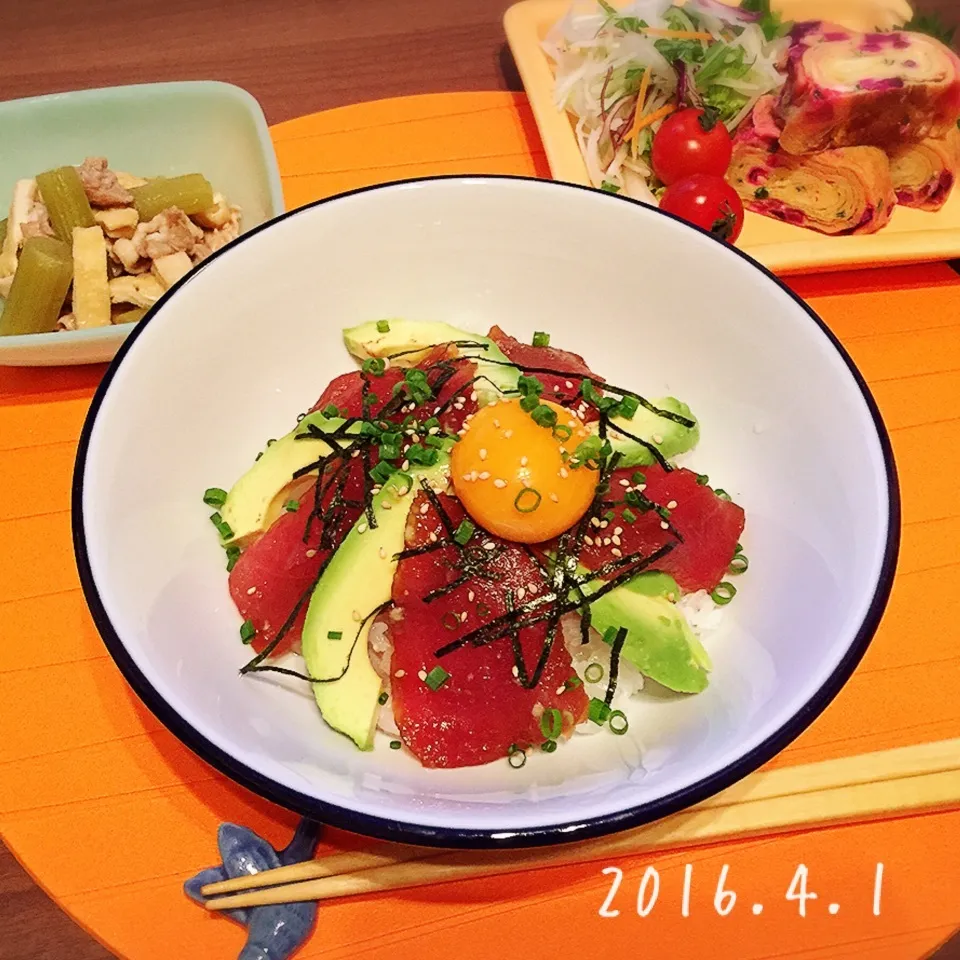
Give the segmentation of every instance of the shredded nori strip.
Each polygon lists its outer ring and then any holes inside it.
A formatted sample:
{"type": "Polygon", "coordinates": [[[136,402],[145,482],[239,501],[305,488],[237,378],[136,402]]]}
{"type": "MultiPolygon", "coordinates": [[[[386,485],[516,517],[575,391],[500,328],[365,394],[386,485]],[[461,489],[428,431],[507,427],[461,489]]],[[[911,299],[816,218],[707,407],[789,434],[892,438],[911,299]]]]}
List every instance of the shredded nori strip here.
{"type": "Polygon", "coordinates": [[[622,650],[628,635],[627,627],[620,626],[611,645],[608,685],[604,700],[606,706],[610,706],[616,691],[619,671],[619,667],[622,650]]]}

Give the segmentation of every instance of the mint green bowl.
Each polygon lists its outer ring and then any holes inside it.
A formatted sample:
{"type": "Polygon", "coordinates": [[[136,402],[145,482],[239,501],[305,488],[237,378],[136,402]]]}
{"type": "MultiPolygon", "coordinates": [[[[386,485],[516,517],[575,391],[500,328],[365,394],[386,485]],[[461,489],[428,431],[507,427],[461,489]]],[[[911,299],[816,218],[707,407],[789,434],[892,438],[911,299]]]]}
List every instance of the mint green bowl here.
{"type": "MultiPolygon", "coordinates": [[[[0,210],[6,211],[16,181],[57,166],[81,163],[85,156],[107,156],[112,167],[141,176],[167,176],[193,172],[202,172],[218,191],[242,208],[242,228],[245,232],[285,211],[276,157],[263,112],[255,99],[239,87],[210,80],[136,85],[82,91],[0,102],[0,128],[3,132],[3,148],[0,152],[0,210]]],[[[132,328],[132,324],[87,330],[0,337],[0,366],[71,365],[109,361],[132,328]]]]}

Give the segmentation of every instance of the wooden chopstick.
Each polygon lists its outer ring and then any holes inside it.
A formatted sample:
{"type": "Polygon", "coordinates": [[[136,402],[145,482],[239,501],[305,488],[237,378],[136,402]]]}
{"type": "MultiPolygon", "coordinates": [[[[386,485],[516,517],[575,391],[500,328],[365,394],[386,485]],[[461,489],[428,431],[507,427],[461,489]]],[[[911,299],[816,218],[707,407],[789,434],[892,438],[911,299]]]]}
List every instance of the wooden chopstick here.
{"type": "Polygon", "coordinates": [[[498,852],[448,852],[380,845],[372,856],[388,862],[361,861],[360,854],[340,855],[302,865],[296,883],[287,868],[266,872],[254,878],[241,878],[244,888],[231,881],[209,886],[225,891],[266,885],[283,872],[280,886],[209,900],[206,907],[216,910],[356,895],[558,865],[564,865],[632,854],[659,847],[687,845],[737,837],[756,836],[818,824],[846,822],[919,812],[960,803],[960,738],[755,774],[702,804],[648,826],[606,838],[545,850],[498,852]]]}

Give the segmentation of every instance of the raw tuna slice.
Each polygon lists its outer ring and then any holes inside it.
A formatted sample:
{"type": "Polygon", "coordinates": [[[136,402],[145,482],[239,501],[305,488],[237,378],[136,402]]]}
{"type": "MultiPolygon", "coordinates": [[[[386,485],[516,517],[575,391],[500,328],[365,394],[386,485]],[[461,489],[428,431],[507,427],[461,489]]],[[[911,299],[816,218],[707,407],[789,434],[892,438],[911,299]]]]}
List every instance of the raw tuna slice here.
{"type": "MultiPolygon", "coordinates": [[[[309,536],[305,539],[308,521],[314,505],[314,488],[300,497],[298,511],[283,513],[260,538],[242,553],[229,577],[230,592],[240,615],[257,629],[251,646],[259,652],[273,640],[304,594],[317,579],[321,566],[331,551],[320,549],[323,526],[316,519],[310,525],[309,536]]],[[[344,498],[359,502],[363,494],[362,459],[350,461],[342,492],[344,498]]],[[[284,636],[272,655],[278,656],[288,651],[298,649],[307,606],[305,602],[292,628],[284,636]]],[[[341,535],[333,538],[336,544],[360,515],[361,507],[345,505],[340,526],[341,535]]],[[[324,507],[331,505],[337,487],[333,484],[324,498],[324,507]]]]}
{"type": "MultiPolygon", "coordinates": [[[[532,367],[564,371],[564,375],[554,375],[537,372],[533,373],[544,385],[544,397],[565,406],[579,407],[579,392],[583,377],[588,376],[599,383],[603,379],[591,371],[581,356],[571,352],[551,347],[536,347],[519,341],[505,333],[497,326],[493,326],[488,335],[497,345],[508,359],[525,372],[531,372],[532,367]]],[[[597,419],[597,414],[593,407],[587,407],[583,420],[589,421],[597,419]]]]}
{"type": "MultiPolygon", "coordinates": [[[[512,744],[521,747],[543,743],[540,718],[544,710],[560,710],[564,734],[585,717],[588,702],[581,686],[568,690],[564,684],[575,675],[559,628],[553,629],[553,641],[539,685],[527,690],[514,673],[516,662],[509,635],[482,646],[467,645],[438,659],[436,651],[506,612],[507,594],[512,593],[519,606],[545,591],[545,580],[536,561],[520,546],[477,532],[463,550],[452,543],[441,518],[422,492],[414,500],[406,535],[406,547],[422,547],[438,541],[444,546],[400,561],[393,585],[394,608],[389,616],[392,650],[391,703],[403,742],[426,767],[457,767],[483,764],[508,755],[512,744]],[[424,680],[437,665],[450,675],[436,691],[424,680]],[[428,603],[425,597],[463,576],[463,584],[428,603]]],[[[547,640],[547,626],[540,624],[522,629],[518,640],[528,678],[532,674],[547,640]]],[[[438,498],[454,529],[465,516],[457,500],[444,495],[438,498]]]]}
{"type": "MultiPolygon", "coordinates": [[[[684,539],[656,565],[656,569],[671,574],[684,591],[712,590],[723,580],[744,527],[744,511],[736,504],[717,495],[709,486],[698,484],[696,473],[686,469],[679,469],[668,472],[657,466],[643,468],[646,486],[641,492],[655,504],[669,509],[669,522],[684,539]]],[[[592,570],[620,555],[627,556],[639,552],[645,555],[676,539],[671,531],[662,527],[662,517],[652,509],[645,512],[636,507],[628,507],[637,516],[633,524],[624,521],[622,504],[614,507],[615,517],[602,528],[592,530],[592,545],[585,545],[581,561],[592,570]]],[[[611,481],[611,497],[621,498],[625,491],[633,487],[633,469],[614,472],[611,481]]]]}

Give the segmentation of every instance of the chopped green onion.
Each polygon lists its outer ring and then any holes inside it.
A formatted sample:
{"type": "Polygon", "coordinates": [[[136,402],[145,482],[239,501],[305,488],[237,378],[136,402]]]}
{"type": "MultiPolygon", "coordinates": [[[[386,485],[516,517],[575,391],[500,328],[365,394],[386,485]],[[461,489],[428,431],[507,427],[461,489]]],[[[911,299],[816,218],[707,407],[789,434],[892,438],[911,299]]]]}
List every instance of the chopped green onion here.
{"type": "Polygon", "coordinates": [[[547,347],[550,343],[550,336],[547,332],[537,331],[533,334],[532,345],[535,347],[547,347]]]}
{"type": "Polygon", "coordinates": [[[364,360],[362,364],[362,372],[370,374],[377,377],[383,376],[386,366],[385,362],[382,358],[372,357],[364,360]]]}
{"type": "Polygon", "coordinates": [[[214,507],[219,507],[223,506],[227,498],[227,491],[220,488],[208,488],[203,495],[203,502],[207,505],[214,507]]]}
{"type": "Polygon", "coordinates": [[[564,686],[565,690],[571,690],[582,686],[582,681],[579,676],[574,675],[566,680],[564,686]]]}
{"type": "Polygon", "coordinates": [[[268,439],[266,443],[266,447],[268,448],[275,444],[277,442],[276,439],[268,439]]]}
{"type": "Polygon", "coordinates": [[[598,683],[603,679],[605,671],[602,665],[597,662],[591,662],[586,668],[584,672],[584,677],[588,683],[598,683]]]}
{"type": "Polygon", "coordinates": [[[342,631],[328,631],[327,638],[331,640],[341,640],[343,635],[342,631]]]}
{"type": "Polygon", "coordinates": [[[528,394],[521,397],[520,402],[520,407],[524,412],[531,413],[540,406],[540,402],[539,397],[535,394],[528,394]]]}
{"type": "Polygon", "coordinates": [[[622,188],[611,181],[604,180],[601,185],[601,191],[613,194],[618,194],[622,188]]]}
{"type": "Polygon", "coordinates": [[[453,534],[453,538],[456,543],[461,546],[465,546],[469,542],[475,531],[475,525],[470,521],[465,519],[459,525],[453,534]]]}
{"type": "Polygon", "coordinates": [[[632,420],[639,407],[639,402],[634,397],[624,396],[620,401],[618,405],[618,415],[624,419],[632,420]]]}
{"type": "Polygon", "coordinates": [[[525,751],[513,744],[509,747],[507,758],[509,765],[515,769],[521,769],[525,764],[527,759],[525,751]]]}
{"type": "Polygon", "coordinates": [[[447,682],[451,675],[442,667],[438,665],[428,672],[424,681],[431,690],[436,691],[447,682]]]}
{"type": "Polygon", "coordinates": [[[604,632],[602,638],[605,643],[612,644],[616,637],[618,632],[618,628],[614,626],[609,626],[604,632]]]}
{"type": "Polygon", "coordinates": [[[613,510],[607,510],[603,515],[603,519],[609,522],[615,520],[615,514],[613,510]]]}
{"type": "Polygon", "coordinates": [[[724,489],[720,488],[715,488],[714,493],[721,499],[729,501],[732,499],[728,493],[724,489]]]}
{"type": "Polygon", "coordinates": [[[655,508],[655,512],[664,520],[669,520],[671,513],[670,509],[662,505],[660,505],[655,508]]]}
{"type": "Polygon", "coordinates": [[[635,471],[632,475],[631,479],[633,483],[637,485],[646,483],[646,478],[645,474],[641,471],[635,471]]]}
{"type": "Polygon", "coordinates": [[[542,743],[541,750],[546,753],[551,753],[557,750],[557,743],[555,739],[548,739],[542,743]]]}
{"type": "Polygon", "coordinates": [[[624,521],[629,524],[633,524],[637,518],[636,514],[629,508],[625,508],[622,512],[621,516],[624,521]]]}
{"type": "Polygon", "coordinates": [[[322,413],[325,417],[330,418],[339,416],[339,411],[336,405],[332,403],[330,403],[323,408],[322,413]]]}
{"type": "Polygon", "coordinates": [[[543,736],[549,740],[555,740],[562,732],[563,725],[561,711],[556,708],[552,708],[542,713],[540,719],[540,729],[543,736]]]}
{"type": "Polygon", "coordinates": [[[299,500],[295,499],[289,499],[284,505],[284,510],[287,512],[295,512],[300,509],[300,504],[299,500]]]}
{"type": "Polygon", "coordinates": [[[233,536],[233,531],[229,524],[224,520],[219,512],[215,512],[209,518],[218,531],[222,540],[230,540],[233,536]]]}
{"type": "Polygon", "coordinates": [[[442,625],[449,630],[456,630],[460,623],[458,615],[452,611],[446,611],[441,620],[442,625]]]}
{"type": "Polygon", "coordinates": [[[431,429],[435,428],[439,429],[441,425],[439,419],[435,417],[429,417],[423,424],[424,430],[428,431],[431,429]]]}
{"type": "Polygon", "coordinates": [[[439,457],[439,452],[435,447],[416,446],[412,446],[407,449],[405,456],[412,463],[429,466],[436,464],[439,457]]]}
{"type": "Polygon", "coordinates": [[[482,601],[477,604],[476,610],[477,614],[480,618],[485,618],[491,615],[491,610],[488,604],[482,601]]]}
{"type": "Polygon", "coordinates": [[[380,333],[386,333],[390,331],[390,325],[389,321],[385,320],[379,320],[376,325],[377,331],[380,333]]]}
{"type": "Polygon", "coordinates": [[[603,700],[596,698],[591,698],[588,711],[588,719],[598,725],[603,725],[606,721],[611,713],[611,709],[603,700]]]}
{"type": "Polygon", "coordinates": [[[239,559],[241,554],[240,546],[232,545],[226,548],[227,564],[227,572],[231,572],[239,559]]]}
{"type": "Polygon", "coordinates": [[[742,553],[738,553],[733,557],[727,571],[732,575],[739,575],[745,572],[749,566],[749,561],[746,555],[742,553]]]}
{"type": "Polygon", "coordinates": [[[399,740],[392,740],[389,745],[391,750],[400,750],[402,747],[402,742],[399,740]]]}
{"type": "Polygon", "coordinates": [[[378,702],[381,706],[386,704],[389,698],[389,695],[386,691],[382,691],[378,698],[378,702]]]}
{"type": "Polygon", "coordinates": [[[256,629],[251,619],[246,619],[240,627],[240,635],[241,641],[245,644],[251,643],[256,633],[256,629]]]}
{"type": "Polygon", "coordinates": [[[434,435],[432,436],[427,436],[424,441],[429,447],[439,450],[443,450],[447,443],[449,438],[442,436],[434,435]]]}
{"type": "Polygon", "coordinates": [[[708,475],[704,474],[698,474],[696,478],[696,484],[704,486],[709,484],[709,479],[708,475]]]}
{"type": "Polygon", "coordinates": [[[743,548],[741,543],[738,542],[735,546],[734,555],[735,555],[739,554],[743,552],[743,548]]]}
{"type": "Polygon", "coordinates": [[[733,599],[737,592],[736,587],[731,583],[724,581],[719,584],[710,594],[711,598],[719,605],[726,605],[733,599]]]}
{"type": "Polygon", "coordinates": [[[518,379],[517,388],[522,396],[528,396],[533,395],[538,396],[542,394],[544,389],[544,385],[537,377],[533,376],[521,375],[518,379]]]}
{"type": "Polygon", "coordinates": [[[624,735],[627,731],[629,727],[629,723],[625,714],[620,710],[614,710],[609,713],[608,720],[608,724],[611,732],[617,735],[624,735]]]}
{"type": "Polygon", "coordinates": [[[376,483],[383,485],[389,478],[392,474],[396,472],[397,468],[388,462],[380,461],[370,472],[370,476],[376,483]]]}
{"type": "Polygon", "coordinates": [[[557,423],[557,415],[556,411],[544,405],[539,405],[531,411],[531,417],[538,426],[553,428],[557,423]]]}
{"type": "Polygon", "coordinates": [[[554,438],[562,442],[564,442],[570,439],[573,432],[572,428],[565,424],[556,424],[551,431],[554,438]]]}
{"type": "Polygon", "coordinates": [[[520,491],[515,498],[514,505],[517,511],[523,513],[531,513],[538,509],[542,499],[542,495],[536,489],[527,487],[520,491]]]}

